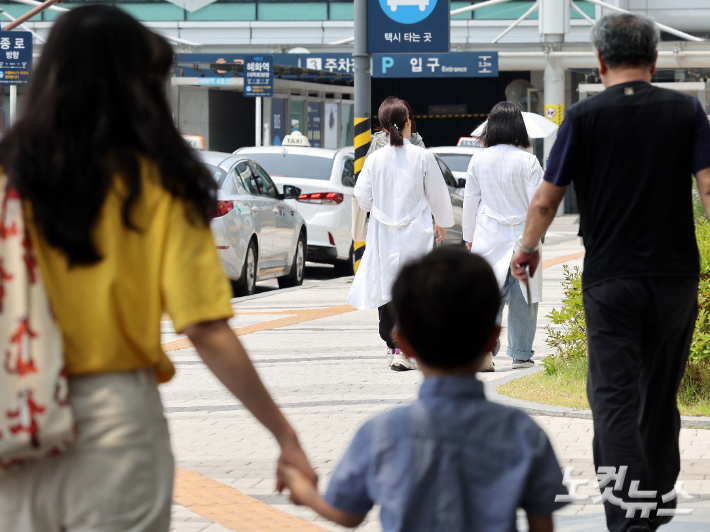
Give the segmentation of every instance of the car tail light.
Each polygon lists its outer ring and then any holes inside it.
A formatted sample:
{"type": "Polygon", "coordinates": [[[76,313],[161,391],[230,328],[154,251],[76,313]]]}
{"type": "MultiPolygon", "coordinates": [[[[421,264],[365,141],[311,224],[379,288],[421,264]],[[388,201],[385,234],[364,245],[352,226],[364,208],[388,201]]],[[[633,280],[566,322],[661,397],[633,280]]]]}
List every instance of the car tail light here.
{"type": "Polygon", "coordinates": [[[330,243],[331,245],[335,246],[335,243],[333,235],[329,232],[328,234],[330,243]]]}
{"type": "Polygon", "coordinates": [[[217,207],[216,212],[214,217],[217,218],[225,215],[229,212],[233,210],[234,206],[233,201],[217,201],[217,207]]]}
{"type": "Polygon", "coordinates": [[[344,199],[344,195],[340,193],[330,192],[318,192],[309,194],[305,193],[300,195],[297,199],[297,201],[306,203],[323,204],[321,203],[336,205],[342,203],[344,199]]]}

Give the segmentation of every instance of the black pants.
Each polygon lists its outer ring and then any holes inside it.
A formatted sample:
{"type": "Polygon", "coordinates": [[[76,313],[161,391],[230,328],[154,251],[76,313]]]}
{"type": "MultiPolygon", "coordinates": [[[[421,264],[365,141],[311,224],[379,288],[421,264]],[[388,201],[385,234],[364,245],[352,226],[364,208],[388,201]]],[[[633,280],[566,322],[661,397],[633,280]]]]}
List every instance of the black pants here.
{"type": "Polygon", "coordinates": [[[395,326],[396,320],[392,303],[391,302],[378,308],[379,318],[379,332],[382,339],[386,343],[388,348],[395,349],[395,345],[392,338],[392,332],[395,326]]]}
{"type": "MultiPolygon", "coordinates": [[[[657,491],[656,501],[661,504],[661,496],[672,491],[680,470],[679,432],[680,420],[676,399],[678,388],[684,372],[697,314],[697,279],[683,277],[649,277],[612,280],[586,289],[583,296],[589,347],[589,365],[587,391],[594,424],[593,454],[596,468],[603,466],[628,466],[622,490],[613,492],[615,496],[628,502],[654,502],[648,499],[629,498],[629,490],[631,481],[639,481],[639,490],[657,491]]],[[[638,510],[633,518],[626,518],[626,511],[605,501],[607,526],[611,532],[650,531],[650,519],[640,519],[638,510]]],[[[675,507],[674,501],[658,507],[675,507]]]]}

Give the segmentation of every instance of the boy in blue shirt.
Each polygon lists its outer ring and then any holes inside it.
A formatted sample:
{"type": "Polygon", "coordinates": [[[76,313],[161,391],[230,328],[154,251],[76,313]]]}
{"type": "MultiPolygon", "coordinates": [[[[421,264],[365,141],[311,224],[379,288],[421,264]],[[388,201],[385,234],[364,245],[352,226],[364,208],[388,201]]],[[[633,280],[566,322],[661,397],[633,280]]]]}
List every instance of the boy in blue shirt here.
{"type": "Polygon", "coordinates": [[[486,353],[494,348],[501,328],[495,322],[501,294],[493,271],[483,258],[461,250],[441,249],[403,267],[393,288],[393,302],[397,317],[396,342],[406,355],[415,358],[425,377],[417,402],[382,413],[362,425],[333,475],[324,498],[319,495],[315,486],[296,469],[281,465],[278,470],[279,480],[290,489],[292,502],[310,507],[323,517],[349,528],[359,525],[373,505],[380,504],[383,532],[510,532],[516,530],[516,512],[519,507],[526,511],[530,532],[549,532],[553,530],[552,512],[566,504],[554,502],[557,494],[567,494],[559,465],[546,434],[525,412],[486,401],[482,383],[474,377],[486,353]]]}

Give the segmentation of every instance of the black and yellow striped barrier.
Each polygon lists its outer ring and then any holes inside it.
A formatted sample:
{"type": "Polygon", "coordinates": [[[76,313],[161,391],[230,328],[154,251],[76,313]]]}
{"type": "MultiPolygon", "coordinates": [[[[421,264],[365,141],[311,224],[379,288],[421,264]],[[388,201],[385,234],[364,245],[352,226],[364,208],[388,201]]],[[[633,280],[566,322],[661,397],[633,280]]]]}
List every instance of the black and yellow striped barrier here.
{"type": "MultiPolygon", "coordinates": [[[[366,117],[355,117],[354,122],[354,143],[355,151],[354,174],[357,177],[361,171],[371,142],[371,134],[370,119],[366,117]]],[[[358,269],[365,250],[365,240],[367,219],[362,213],[355,212],[359,207],[356,201],[353,201],[353,224],[352,232],[354,239],[354,270],[356,273],[358,269]]]]}

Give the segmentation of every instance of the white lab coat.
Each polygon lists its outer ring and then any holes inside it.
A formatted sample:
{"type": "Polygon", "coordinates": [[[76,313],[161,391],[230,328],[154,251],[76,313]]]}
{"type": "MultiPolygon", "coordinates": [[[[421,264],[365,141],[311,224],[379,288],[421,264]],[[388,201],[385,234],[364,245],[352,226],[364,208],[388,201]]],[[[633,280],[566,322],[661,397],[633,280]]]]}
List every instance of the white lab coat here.
{"type": "MultiPolygon", "coordinates": [[[[471,251],[484,257],[492,266],[500,287],[503,287],[513,253],[519,237],[524,231],[526,216],[531,199],[542,181],[543,171],[536,157],[522,149],[509,145],[497,145],[481,151],[473,157],[468,167],[468,175],[464,195],[463,218],[463,231],[464,241],[473,243],[471,251]]],[[[531,282],[532,303],[541,302],[542,286],[542,274],[540,266],[531,282]]],[[[527,301],[526,290],[522,289],[523,295],[527,301]]]]}
{"type": "Polygon", "coordinates": [[[451,227],[454,223],[453,211],[448,189],[436,160],[430,152],[414,145],[405,139],[402,147],[385,146],[367,157],[354,190],[354,195],[362,209],[370,212],[370,219],[366,240],[366,249],[347,299],[347,303],[361,310],[380,307],[391,301],[391,289],[401,268],[406,262],[423,256],[432,249],[434,237],[432,215],[440,227],[451,227]]]}

